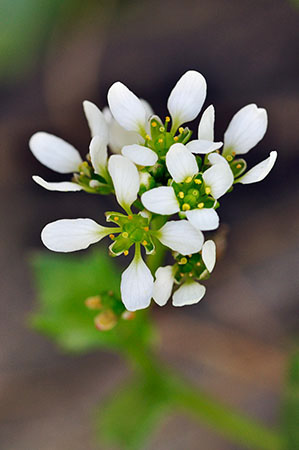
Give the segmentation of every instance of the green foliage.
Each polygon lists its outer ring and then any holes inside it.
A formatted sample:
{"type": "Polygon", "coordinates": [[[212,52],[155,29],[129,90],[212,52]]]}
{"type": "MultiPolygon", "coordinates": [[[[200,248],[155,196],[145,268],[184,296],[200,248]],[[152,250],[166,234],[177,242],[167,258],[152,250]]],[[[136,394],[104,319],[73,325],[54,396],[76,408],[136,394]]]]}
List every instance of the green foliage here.
{"type": "Polygon", "coordinates": [[[153,377],[151,380],[147,379],[136,379],[125,386],[108,399],[107,403],[101,407],[97,413],[96,420],[99,441],[118,446],[121,450],[133,450],[144,449],[146,442],[152,434],[155,427],[160,422],[161,416],[165,416],[165,410],[167,406],[167,395],[159,381],[153,377]]]}
{"type": "Polygon", "coordinates": [[[146,311],[137,312],[135,319],[126,321],[121,318],[115,327],[108,331],[100,331],[94,327],[94,318],[98,311],[90,310],[85,306],[86,298],[97,295],[104,290],[113,291],[119,296],[120,270],[113,260],[99,250],[94,252],[88,252],[79,256],[46,253],[36,254],[32,260],[36,282],[37,296],[39,305],[37,312],[32,315],[30,321],[33,328],[53,339],[59,346],[65,350],[76,352],[81,352],[102,347],[123,350],[136,341],[141,345],[146,345],[150,340],[152,335],[146,311]]]}
{"type": "Polygon", "coordinates": [[[299,352],[291,358],[288,376],[287,389],[284,407],[284,415],[283,419],[284,427],[284,432],[286,440],[286,450],[294,450],[299,448],[299,352]]]}

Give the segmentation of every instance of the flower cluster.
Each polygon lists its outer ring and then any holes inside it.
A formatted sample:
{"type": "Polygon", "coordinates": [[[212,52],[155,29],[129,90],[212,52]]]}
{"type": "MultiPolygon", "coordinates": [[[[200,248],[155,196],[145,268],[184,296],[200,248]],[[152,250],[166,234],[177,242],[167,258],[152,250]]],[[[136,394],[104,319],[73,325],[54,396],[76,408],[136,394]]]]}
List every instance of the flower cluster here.
{"type": "Polygon", "coordinates": [[[216,230],[219,225],[219,199],[237,183],[248,184],[263,180],[271,170],[278,155],[273,150],[267,158],[246,172],[246,163],[242,157],[263,138],[267,128],[267,114],[265,109],[249,104],[236,113],[229,124],[222,142],[215,142],[214,135],[215,110],[212,105],[205,109],[200,120],[196,139],[191,139],[192,131],[184,125],[198,116],[206,98],[206,80],[200,73],[190,70],[181,77],[171,92],[167,104],[169,115],[163,120],[153,112],[148,103],[138,97],[120,82],[114,83],[108,91],[108,106],[102,112],[89,100],[82,103],[91,134],[91,140],[86,160],[83,161],[77,149],[60,138],[44,132],[38,132],[32,136],[29,143],[32,153],[45,166],[60,173],[72,173],[71,181],[49,182],[36,175],[32,179],[44,188],[54,191],[83,191],[99,194],[114,194],[122,211],[106,211],[106,220],[111,226],[103,226],[88,218],[62,219],[46,225],[41,234],[44,245],[52,251],[69,252],[84,249],[108,236],[111,242],[109,248],[111,256],[126,255],[134,248],[134,258],[122,275],[120,290],[122,300],[127,310],[132,311],[148,307],[152,299],[161,306],[166,304],[174,289],[172,300],[174,307],[197,303],[205,295],[205,287],[200,282],[210,276],[216,261],[216,247],[212,240],[204,241],[203,231],[216,230]],[[143,259],[143,253],[153,254],[158,241],[173,252],[174,264],[157,268],[155,279],[143,259]]]}

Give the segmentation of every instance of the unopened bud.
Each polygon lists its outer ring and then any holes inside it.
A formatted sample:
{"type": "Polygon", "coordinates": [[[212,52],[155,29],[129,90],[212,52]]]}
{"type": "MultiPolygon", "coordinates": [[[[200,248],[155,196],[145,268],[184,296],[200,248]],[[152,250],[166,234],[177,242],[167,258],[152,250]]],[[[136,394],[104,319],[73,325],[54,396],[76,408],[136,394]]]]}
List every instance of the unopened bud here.
{"type": "Polygon", "coordinates": [[[128,320],[133,320],[135,318],[136,314],[135,312],[129,311],[127,310],[123,312],[121,316],[123,318],[121,319],[128,320]]]}
{"type": "Polygon", "coordinates": [[[97,329],[101,331],[107,331],[112,329],[117,323],[117,317],[112,310],[106,310],[99,314],[94,318],[94,322],[97,329]]]}
{"type": "Polygon", "coordinates": [[[92,310],[99,309],[100,309],[102,305],[101,304],[101,297],[99,296],[91,296],[93,297],[89,297],[85,300],[85,304],[87,308],[92,310]]]}

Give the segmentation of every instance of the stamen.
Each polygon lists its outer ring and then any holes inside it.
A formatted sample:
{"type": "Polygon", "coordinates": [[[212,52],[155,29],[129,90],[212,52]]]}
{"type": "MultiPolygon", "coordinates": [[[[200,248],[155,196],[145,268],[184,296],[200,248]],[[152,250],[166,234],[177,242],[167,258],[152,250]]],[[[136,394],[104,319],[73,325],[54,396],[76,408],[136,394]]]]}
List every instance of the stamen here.
{"type": "Polygon", "coordinates": [[[208,196],[211,192],[211,188],[210,187],[206,187],[205,190],[205,191],[208,196]]]}
{"type": "Polygon", "coordinates": [[[177,136],[176,135],[173,139],[175,140],[173,141],[178,141],[179,137],[177,136]]]}
{"type": "Polygon", "coordinates": [[[125,249],[124,254],[126,257],[129,253],[129,251],[127,250],[126,251],[125,249]]]}
{"type": "Polygon", "coordinates": [[[234,157],[236,156],[236,152],[234,150],[232,153],[233,158],[234,157]]]}
{"type": "Polygon", "coordinates": [[[192,277],[193,275],[193,273],[191,271],[189,274],[189,277],[192,277]]]}
{"type": "Polygon", "coordinates": [[[109,235],[110,239],[114,239],[115,237],[115,235],[113,234],[111,234],[109,235]]]}
{"type": "Polygon", "coordinates": [[[161,133],[165,132],[165,128],[161,126],[159,129],[159,130],[161,133]]]}
{"type": "Polygon", "coordinates": [[[119,219],[118,215],[117,217],[116,215],[113,219],[114,221],[118,221],[119,219]]]}
{"type": "Polygon", "coordinates": [[[190,183],[192,181],[192,177],[190,176],[185,179],[185,183],[190,183]]]}
{"type": "Polygon", "coordinates": [[[197,207],[200,209],[202,209],[204,207],[204,203],[203,202],[199,202],[201,203],[198,203],[197,207]]]}
{"type": "Polygon", "coordinates": [[[226,159],[228,159],[226,160],[230,162],[234,159],[233,158],[231,155],[227,155],[226,159]]]}
{"type": "Polygon", "coordinates": [[[196,266],[200,266],[201,264],[201,262],[197,262],[196,265],[196,266]]]}
{"type": "Polygon", "coordinates": [[[148,246],[148,242],[145,240],[143,240],[142,243],[142,245],[146,246],[147,244],[148,246]]]}
{"type": "Polygon", "coordinates": [[[133,216],[132,215],[128,215],[128,220],[132,220],[133,218],[133,216]]]}
{"type": "Polygon", "coordinates": [[[199,179],[195,179],[194,181],[196,184],[200,184],[203,182],[199,179]]]}
{"type": "Polygon", "coordinates": [[[155,122],[153,122],[151,123],[152,127],[156,127],[157,125],[157,123],[155,122]]]}
{"type": "Polygon", "coordinates": [[[149,231],[149,227],[147,226],[143,228],[147,233],[149,231]]]}
{"type": "Polygon", "coordinates": [[[236,168],[239,169],[243,166],[239,163],[239,164],[236,165],[236,168]]]}
{"type": "Polygon", "coordinates": [[[147,134],[145,138],[147,139],[145,140],[151,140],[151,137],[147,134]]]}
{"type": "Polygon", "coordinates": [[[127,232],[123,232],[122,235],[123,238],[128,238],[128,233],[127,232]]]}
{"type": "Polygon", "coordinates": [[[193,196],[194,195],[195,196],[199,195],[199,191],[195,189],[192,191],[193,196]]]}
{"type": "Polygon", "coordinates": [[[180,191],[178,194],[179,198],[183,199],[185,195],[184,192],[180,191]]]}
{"type": "Polygon", "coordinates": [[[165,120],[166,122],[170,122],[170,120],[171,120],[169,116],[166,116],[165,120]]]}
{"type": "Polygon", "coordinates": [[[158,141],[161,145],[163,143],[163,139],[161,138],[159,138],[158,141]]]}
{"type": "Polygon", "coordinates": [[[184,203],[182,207],[183,211],[186,211],[191,209],[191,207],[188,203],[184,203]]]}
{"type": "Polygon", "coordinates": [[[182,257],[180,260],[181,261],[178,263],[183,265],[187,263],[187,258],[186,257],[182,257]]]}
{"type": "Polygon", "coordinates": [[[179,130],[178,130],[181,135],[184,131],[184,128],[182,127],[180,127],[179,130]]]}

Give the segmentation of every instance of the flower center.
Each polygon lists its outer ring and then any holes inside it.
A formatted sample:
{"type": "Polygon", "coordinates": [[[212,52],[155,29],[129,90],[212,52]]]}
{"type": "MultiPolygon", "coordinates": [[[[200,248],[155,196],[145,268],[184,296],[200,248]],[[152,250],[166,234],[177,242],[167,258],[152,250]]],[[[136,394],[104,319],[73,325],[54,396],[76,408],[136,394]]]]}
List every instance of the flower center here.
{"type": "Polygon", "coordinates": [[[211,191],[209,187],[205,186],[203,179],[200,173],[194,177],[188,176],[185,181],[181,183],[177,183],[173,182],[172,186],[174,190],[182,211],[186,211],[194,209],[210,208],[214,206],[215,200],[209,195],[211,191]]]}

